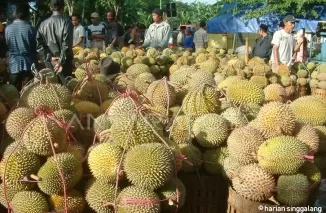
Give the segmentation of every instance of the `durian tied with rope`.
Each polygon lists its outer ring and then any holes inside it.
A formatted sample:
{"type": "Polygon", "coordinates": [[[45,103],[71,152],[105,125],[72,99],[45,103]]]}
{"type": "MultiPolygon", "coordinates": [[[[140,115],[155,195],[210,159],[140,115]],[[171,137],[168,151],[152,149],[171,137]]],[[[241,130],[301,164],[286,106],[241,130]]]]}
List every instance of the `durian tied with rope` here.
{"type": "Polygon", "coordinates": [[[206,84],[202,85],[196,89],[194,89],[187,94],[184,99],[182,103],[182,109],[185,115],[189,116],[191,118],[195,118],[208,113],[218,113],[220,110],[220,99],[219,101],[220,94],[215,88],[206,84]]]}
{"type": "Polygon", "coordinates": [[[35,113],[36,113],[37,117],[32,120],[26,127],[22,135],[22,143],[26,148],[29,151],[38,155],[45,156],[52,156],[54,151],[57,153],[64,151],[67,147],[67,138],[68,140],[67,130],[69,127],[69,125],[59,120],[54,115],[52,110],[45,106],[41,106],[36,109],[35,113]]]}
{"type": "Polygon", "coordinates": [[[152,105],[157,106],[161,106],[167,108],[168,108],[174,104],[176,99],[176,93],[174,87],[168,82],[166,78],[163,78],[163,79],[152,82],[149,86],[147,90],[145,95],[151,103],[152,105]]]}
{"type": "Polygon", "coordinates": [[[42,181],[38,182],[38,186],[42,192],[48,195],[59,194],[64,194],[64,190],[68,190],[74,187],[78,183],[82,176],[83,169],[82,166],[82,162],[78,161],[78,160],[73,154],[69,153],[60,153],[47,159],[47,160],[39,170],[37,175],[42,181]]]}
{"type": "Polygon", "coordinates": [[[90,101],[95,103],[99,105],[103,102],[108,99],[108,95],[110,91],[108,86],[107,84],[100,81],[95,80],[92,76],[89,76],[83,80],[81,84],[77,87],[73,93],[73,97],[81,99],[86,101],[90,101]]]}
{"type": "Polygon", "coordinates": [[[27,97],[22,96],[22,98],[27,100],[27,107],[33,108],[35,109],[40,106],[46,106],[53,110],[55,110],[66,109],[70,107],[71,98],[71,92],[65,87],[59,84],[47,83],[48,82],[44,83],[41,82],[41,84],[37,85],[31,89],[32,90],[28,93],[27,97]]]}
{"type": "Polygon", "coordinates": [[[81,213],[83,212],[86,205],[83,194],[78,191],[74,189],[72,189],[67,192],[67,209],[65,209],[65,199],[63,195],[51,195],[49,199],[48,200],[50,204],[50,205],[55,211],[59,212],[63,212],[66,210],[70,213],[81,213]]]}

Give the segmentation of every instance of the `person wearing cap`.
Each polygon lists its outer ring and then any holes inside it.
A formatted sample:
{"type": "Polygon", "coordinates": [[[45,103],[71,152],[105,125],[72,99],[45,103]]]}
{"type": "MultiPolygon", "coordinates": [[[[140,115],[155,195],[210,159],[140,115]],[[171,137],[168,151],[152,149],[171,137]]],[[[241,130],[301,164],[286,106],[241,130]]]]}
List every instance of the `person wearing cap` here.
{"type": "Polygon", "coordinates": [[[64,17],[62,14],[64,10],[64,0],[51,0],[50,8],[53,13],[50,17],[41,23],[38,29],[36,38],[37,44],[37,51],[40,57],[39,58],[43,59],[47,68],[52,69],[57,73],[61,81],[65,86],[66,82],[65,78],[72,75],[72,66],[73,52],[72,48],[73,44],[73,25],[71,21],[68,17],[64,17]]]}
{"type": "Polygon", "coordinates": [[[205,21],[201,21],[199,26],[200,28],[195,32],[194,36],[194,40],[195,48],[196,50],[202,48],[206,49],[208,46],[208,35],[205,29],[206,29],[206,23],[205,21]]]}
{"type": "Polygon", "coordinates": [[[268,61],[270,58],[272,51],[273,46],[272,46],[271,42],[273,37],[268,34],[268,28],[265,24],[261,24],[259,28],[258,32],[261,37],[260,38],[256,40],[256,43],[253,49],[252,54],[254,57],[258,57],[268,61]]]}
{"type": "Polygon", "coordinates": [[[172,36],[172,31],[170,26],[167,22],[163,21],[163,11],[157,8],[153,10],[152,15],[152,16],[154,23],[151,24],[146,32],[144,42],[142,46],[143,47],[147,48],[148,47],[152,47],[160,49],[163,49],[168,47],[170,40],[172,36]]]}
{"type": "Polygon", "coordinates": [[[36,60],[36,29],[27,22],[29,18],[30,14],[30,8],[28,4],[19,4],[16,8],[15,15],[15,19],[12,24],[9,25],[6,30],[6,42],[8,46],[9,50],[9,61],[10,83],[13,84],[20,91],[25,84],[33,78],[31,71],[31,66],[36,60]]]}
{"type": "Polygon", "coordinates": [[[91,14],[91,20],[92,24],[88,26],[88,38],[90,42],[90,47],[93,48],[98,48],[99,50],[103,50],[105,34],[105,27],[104,25],[100,23],[100,18],[98,13],[95,12],[91,14]]]}
{"type": "Polygon", "coordinates": [[[284,25],[284,29],[275,32],[271,43],[273,44],[273,49],[271,57],[272,68],[273,72],[277,73],[277,68],[280,64],[284,64],[290,67],[292,62],[293,55],[295,46],[295,39],[292,33],[292,32],[297,21],[292,15],[288,15],[283,19],[284,25]]]}

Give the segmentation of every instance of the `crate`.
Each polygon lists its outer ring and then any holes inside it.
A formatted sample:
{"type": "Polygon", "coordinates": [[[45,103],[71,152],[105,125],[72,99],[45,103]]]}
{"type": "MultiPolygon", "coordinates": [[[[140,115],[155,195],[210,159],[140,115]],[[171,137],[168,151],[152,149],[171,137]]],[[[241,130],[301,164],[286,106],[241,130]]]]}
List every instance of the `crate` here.
{"type": "Polygon", "coordinates": [[[233,190],[232,187],[229,187],[229,195],[227,203],[228,201],[227,213],[267,213],[265,212],[274,213],[295,213],[295,211],[287,211],[287,206],[278,206],[274,204],[255,202],[244,198],[233,190]]]}
{"type": "Polygon", "coordinates": [[[177,176],[184,184],[186,188],[186,201],[184,206],[178,210],[178,213],[225,213],[227,206],[228,188],[228,184],[225,178],[221,175],[214,176],[206,175],[199,175],[196,173],[181,173],[177,176]]]}

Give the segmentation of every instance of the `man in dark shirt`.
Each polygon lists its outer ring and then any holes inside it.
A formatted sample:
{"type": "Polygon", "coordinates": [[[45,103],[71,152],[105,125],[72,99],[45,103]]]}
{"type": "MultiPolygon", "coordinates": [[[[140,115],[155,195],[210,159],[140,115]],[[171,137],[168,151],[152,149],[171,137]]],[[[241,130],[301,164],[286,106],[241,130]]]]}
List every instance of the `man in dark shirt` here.
{"type": "Polygon", "coordinates": [[[261,24],[258,32],[261,36],[261,38],[257,39],[256,42],[255,46],[252,52],[254,57],[259,57],[263,59],[267,60],[270,58],[272,51],[272,47],[273,47],[271,43],[273,37],[268,34],[268,28],[266,25],[262,24],[261,24]]]}
{"type": "Polygon", "coordinates": [[[116,16],[114,12],[111,11],[107,13],[107,22],[105,26],[106,31],[105,32],[105,45],[106,47],[110,47],[119,48],[119,34],[122,32],[119,32],[119,25],[117,21],[116,20],[116,16]]]}
{"type": "Polygon", "coordinates": [[[46,67],[54,70],[54,72],[58,73],[61,81],[64,84],[66,84],[65,78],[72,75],[72,65],[73,53],[72,49],[73,43],[73,25],[69,18],[62,16],[64,8],[64,0],[51,0],[51,9],[53,12],[52,16],[42,22],[38,30],[36,38],[37,42],[37,51],[45,62],[46,67]]]}

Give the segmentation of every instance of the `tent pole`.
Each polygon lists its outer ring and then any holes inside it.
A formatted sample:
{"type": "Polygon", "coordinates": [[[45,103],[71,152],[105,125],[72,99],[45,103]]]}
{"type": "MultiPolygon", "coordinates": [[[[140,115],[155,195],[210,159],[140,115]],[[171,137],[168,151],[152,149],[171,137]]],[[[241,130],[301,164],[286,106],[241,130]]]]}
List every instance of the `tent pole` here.
{"type": "Polygon", "coordinates": [[[236,37],[236,33],[234,33],[233,42],[233,48],[231,49],[235,50],[235,43],[236,37]]]}

